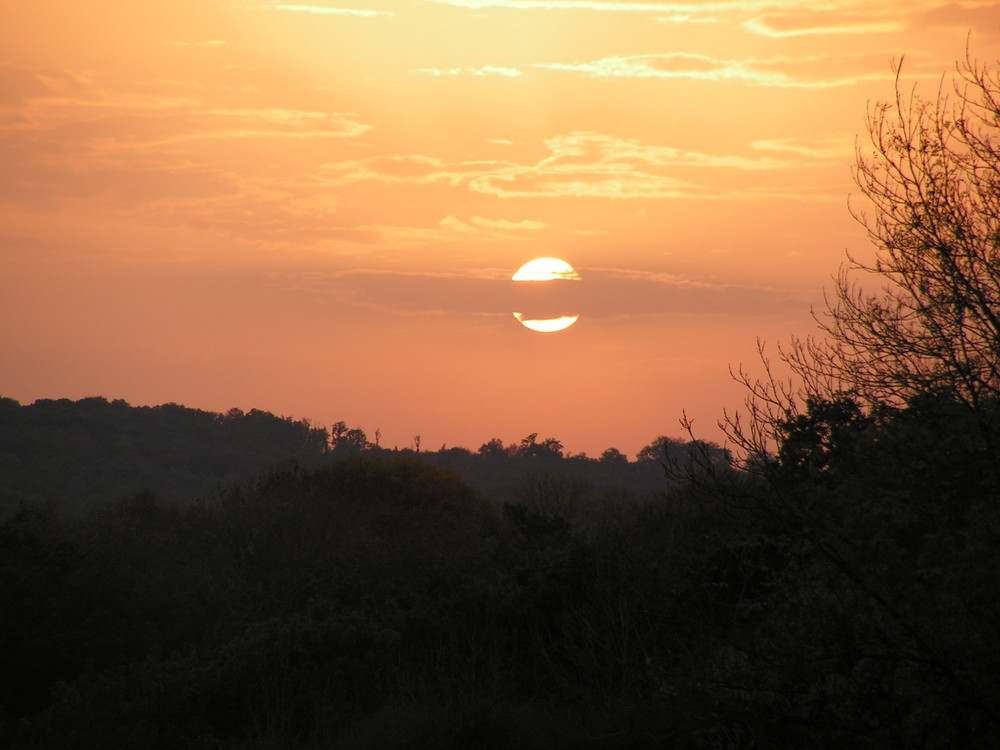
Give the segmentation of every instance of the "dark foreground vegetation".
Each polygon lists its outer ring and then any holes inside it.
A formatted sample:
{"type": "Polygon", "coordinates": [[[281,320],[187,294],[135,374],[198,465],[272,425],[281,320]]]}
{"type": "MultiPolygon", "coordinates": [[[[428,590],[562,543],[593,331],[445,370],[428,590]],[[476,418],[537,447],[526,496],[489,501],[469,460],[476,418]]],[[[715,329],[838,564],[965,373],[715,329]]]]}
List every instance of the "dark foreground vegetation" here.
{"type": "MultiPolygon", "coordinates": [[[[261,413],[174,417],[195,420],[212,439],[198,461],[174,459],[198,484],[251,455],[285,465],[207,494],[197,503],[160,502],[160,488],[61,514],[56,505],[21,502],[60,483],[71,494],[87,477],[127,475],[138,444],[113,431],[59,439],[109,468],[104,473],[67,461],[29,471],[9,433],[0,468],[12,507],[0,524],[0,742],[18,748],[693,748],[1000,748],[1000,78],[967,61],[955,102],[903,97],[871,114],[872,151],[859,156],[857,183],[876,209],[864,222],[877,248],[875,263],[850,265],[838,282],[818,338],[792,342],[780,355],[794,380],[746,377],[747,409],[723,419],[736,458],[707,443],[657,440],[635,465],[610,450],[598,461],[562,457],[558,440],[489,441],[478,451],[394,452],[371,446],[361,432],[337,424],[330,433],[261,413]],[[615,469],[643,464],[665,468],[660,493],[603,490],[553,466],[615,469]],[[482,492],[438,463],[493,467],[509,497],[482,492]],[[874,294],[851,285],[852,269],[879,274],[886,285],[874,294]],[[244,426],[285,437],[247,441],[244,426]],[[510,484],[510,466],[533,467],[510,484]],[[114,450],[94,452],[113,433],[114,450]]],[[[8,416],[28,408],[4,401],[8,416]]]]}
{"type": "MultiPolygon", "coordinates": [[[[906,406],[866,414],[851,399],[817,403],[785,426],[779,454],[754,474],[708,465],[659,497],[588,496],[568,505],[573,482],[553,476],[527,487],[522,501],[497,505],[455,476],[413,456],[354,456],[318,467],[275,470],[196,505],[167,508],[145,493],[96,509],[84,519],[65,518],[50,507],[22,508],[0,526],[0,739],[16,747],[118,748],[693,747],[991,747],[1000,739],[1000,590],[998,454],[964,410],[945,397],[925,396],[906,406]]],[[[989,406],[990,424],[1000,425],[995,403],[989,406]]]]}

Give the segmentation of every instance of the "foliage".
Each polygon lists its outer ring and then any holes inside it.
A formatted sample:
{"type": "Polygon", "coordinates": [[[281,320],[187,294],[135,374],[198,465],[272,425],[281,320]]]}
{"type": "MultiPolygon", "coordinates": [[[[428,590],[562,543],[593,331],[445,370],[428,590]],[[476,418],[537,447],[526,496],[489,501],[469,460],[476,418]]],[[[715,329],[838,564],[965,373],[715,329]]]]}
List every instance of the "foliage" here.
{"type": "Polygon", "coordinates": [[[369,442],[365,431],[360,428],[348,428],[345,422],[339,421],[332,426],[330,433],[330,443],[333,450],[339,453],[355,454],[370,448],[374,445],[369,442]]]}
{"type": "Polygon", "coordinates": [[[718,726],[700,730],[707,739],[725,745],[836,747],[992,747],[1000,730],[1000,664],[997,659],[1000,565],[994,552],[1000,530],[1000,412],[1000,291],[998,147],[1000,77],[968,60],[960,69],[953,99],[942,91],[932,100],[902,93],[898,75],[895,102],[874,107],[868,122],[873,150],[859,149],[856,179],[874,212],[856,212],[877,247],[872,262],[853,259],[840,276],[816,338],[796,339],[779,354],[794,378],[786,383],[775,377],[766,359],[763,379],[737,375],[748,388],[747,412],[723,419],[730,439],[744,452],[746,476],[720,470],[688,474],[693,486],[742,522],[743,534],[727,535],[720,544],[749,574],[731,615],[737,627],[706,662],[706,689],[696,700],[717,710],[718,726]],[[874,293],[856,283],[858,272],[878,276],[884,286],[874,293]]]}
{"type": "Polygon", "coordinates": [[[293,461],[312,466],[326,456],[328,445],[327,430],[258,410],[244,413],[236,408],[222,415],[171,404],[153,407],[133,407],[124,401],[90,398],[78,400],[40,400],[25,407],[8,398],[0,402],[0,518],[22,503],[39,505],[58,500],[61,512],[79,517],[106,502],[154,489],[162,503],[179,504],[210,496],[221,487],[254,474],[270,466],[293,461]]]}
{"type": "Polygon", "coordinates": [[[209,498],[220,489],[267,470],[295,464],[306,467],[354,456],[417,455],[436,466],[457,472],[473,486],[501,502],[515,502],[518,488],[533,473],[559,474],[586,483],[599,493],[623,490],[638,495],[660,492],[664,476],[658,464],[629,463],[622,455],[616,461],[589,459],[582,455],[566,455],[561,442],[553,436],[540,441],[536,432],[506,446],[498,437],[487,442],[474,454],[460,447],[420,452],[385,448],[368,440],[366,430],[338,421],[328,430],[256,409],[246,413],[236,408],[221,415],[171,404],[155,407],[134,407],[119,399],[41,400],[27,406],[0,397],[0,519],[22,504],[41,507],[53,501],[64,515],[81,517],[105,504],[146,491],[154,491],[160,503],[181,507],[209,498]]]}
{"type": "MultiPolygon", "coordinates": [[[[947,392],[951,399],[976,413],[984,401],[1000,397],[1000,72],[968,59],[958,67],[950,94],[943,83],[934,97],[903,89],[902,63],[898,66],[894,100],[874,105],[867,118],[869,145],[858,146],[854,178],[866,203],[852,210],[874,244],[874,256],[851,255],[837,278],[823,314],[817,317],[819,335],[803,339],[793,338],[789,346],[780,350],[780,360],[792,371],[792,383],[769,376],[754,380],[742,370],[737,377],[749,388],[746,418],[735,415],[727,420],[729,437],[748,454],[757,453],[778,437],[774,429],[787,414],[800,408],[809,396],[836,400],[839,393],[858,400],[866,407],[884,403],[899,407],[922,392],[947,392]],[[874,278],[882,285],[877,291],[861,281],[874,278]]],[[[988,428],[982,419],[975,429],[988,428]]]]}
{"type": "Polygon", "coordinates": [[[196,506],[172,510],[141,494],[73,521],[46,509],[23,509],[0,524],[0,625],[5,644],[0,682],[0,740],[15,747],[410,747],[815,747],[992,747],[1000,734],[1000,665],[994,647],[1000,637],[1000,564],[994,552],[1000,531],[1000,461],[963,406],[943,394],[923,394],[905,405],[870,411],[850,399],[816,400],[781,424],[779,450],[753,475],[719,464],[654,498],[602,493],[564,474],[529,472],[508,504],[492,503],[455,476],[416,456],[369,452],[312,469],[289,467],[264,473],[196,506]]]}

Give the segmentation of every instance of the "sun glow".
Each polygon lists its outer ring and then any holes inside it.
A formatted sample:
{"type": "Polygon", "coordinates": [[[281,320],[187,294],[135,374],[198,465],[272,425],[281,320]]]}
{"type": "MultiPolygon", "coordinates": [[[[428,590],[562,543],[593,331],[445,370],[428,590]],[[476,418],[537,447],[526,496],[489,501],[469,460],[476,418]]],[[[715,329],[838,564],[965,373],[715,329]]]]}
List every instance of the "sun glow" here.
{"type": "Polygon", "coordinates": [[[571,265],[560,259],[548,257],[542,257],[530,261],[519,268],[511,278],[515,281],[533,281],[566,280],[580,281],[580,277],[571,265]]]}
{"type": "Polygon", "coordinates": [[[565,316],[549,319],[526,319],[522,313],[515,312],[513,315],[523,326],[531,330],[544,333],[555,332],[565,330],[574,324],[578,319],[579,315],[565,316]]]}
{"type": "MultiPolygon", "coordinates": [[[[579,281],[580,277],[571,265],[560,259],[548,257],[543,257],[532,260],[520,267],[512,277],[512,281],[525,282],[579,281]]],[[[513,312],[515,319],[525,327],[536,332],[549,333],[565,330],[578,321],[580,315],[561,315],[554,317],[542,317],[521,312],[513,312]]]]}

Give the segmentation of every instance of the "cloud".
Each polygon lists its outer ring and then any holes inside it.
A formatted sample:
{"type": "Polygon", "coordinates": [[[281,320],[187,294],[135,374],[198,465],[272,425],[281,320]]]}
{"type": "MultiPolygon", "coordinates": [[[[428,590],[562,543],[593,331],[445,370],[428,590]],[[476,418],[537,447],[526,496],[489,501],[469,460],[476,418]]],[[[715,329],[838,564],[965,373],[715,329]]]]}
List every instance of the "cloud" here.
{"type": "Polygon", "coordinates": [[[938,5],[920,13],[915,14],[914,21],[916,26],[924,28],[952,28],[964,31],[970,28],[978,29],[990,34],[995,34],[1000,23],[1000,2],[990,2],[973,5],[955,2],[938,5]]]}
{"type": "MultiPolygon", "coordinates": [[[[284,242],[299,238],[335,236],[340,227],[329,225],[338,205],[325,180],[315,175],[302,175],[293,165],[280,170],[270,158],[260,159],[270,145],[283,140],[282,152],[310,149],[331,153],[336,141],[358,138],[373,129],[352,113],[315,111],[303,108],[206,105],[199,96],[165,95],[157,92],[177,89],[173,82],[149,84],[145,93],[108,89],[84,77],[64,72],[36,70],[0,65],[0,88],[11,100],[0,119],[0,163],[5,164],[0,196],[5,202],[47,210],[81,210],[142,217],[157,223],[191,227],[250,240],[284,242]],[[253,152],[238,141],[251,141],[253,152]]],[[[217,101],[255,101],[240,95],[217,97],[217,101]]]]}
{"type": "Polygon", "coordinates": [[[159,143],[174,143],[187,140],[211,138],[233,138],[256,137],[283,138],[348,138],[357,137],[371,130],[372,126],[360,122],[354,113],[337,113],[275,108],[256,109],[204,109],[189,114],[189,121],[198,127],[182,134],[164,139],[159,143]]]}
{"type": "Polygon", "coordinates": [[[547,228],[549,225],[544,222],[528,220],[515,221],[511,221],[500,219],[487,219],[482,217],[474,216],[470,220],[473,225],[489,229],[494,229],[512,231],[536,231],[547,228]]]}
{"type": "Polygon", "coordinates": [[[756,199],[788,194],[799,195],[798,189],[769,190],[765,187],[723,190],[690,178],[693,170],[727,170],[745,173],[782,171],[832,164],[840,153],[829,153],[829,144],[810,141],[779,141],[759,142],[753,150],[780,152],[783,158],[766,155],[713,154],[650,144],[588,131],[577,131],[544,140],[549,155],[532,165],[507,161],[484,161],[451,163],[427,156],[379,157],[323,165],[323,173],[331,186],[371,180],[387,183],[437,184],[466,187],[474,192],[504,198],[560,197],[629,199],[698,198],[713,199],[736,198],[756,199]],[[689,177],[679,177],[680,170],[689,177]]]}
{"type": "MultiPolygon", "coordinates": [[[[226,138],[354,138],[369,132],[373,127],[360,121],[355,113],[327,112],[269,107],[261,108],[226,108],[205,106],[198,97],[106,91],[96,87],[83,88],[67,75],[29,76],[18,74],[19,85],[8,87],[23,101],[30,101],[29,107],[22,110],[31,123],[36,144],[57,140],[67,145],[85,146],[88,153],[154,148],[198,140],[226,138]]],[[[178,81],[165,81],[162,85],[176,88],[178,81]]]]}
{"type": "Polygon", "coordinates": [[[480,68],[450,68],[446,69],[430,68],[417,69],[411,72],[415,75],[427,75],[438,77],[466,75],[470,75],[482,77],[489,76],[514,77],[522,77],[524,74],[521,70],[514,68],[494,66],[485,66],[480,68]]]}
{"type": "Polygon", "coordinates": [[[477,216],[471,217],[468,223],[464,222],[449,215],[440,222],[441,226],[457,232],[468,233],[481,233],[499,236],[511,232],[533,232],[549,228],[548,223],[529,220],[513,221],[502,219],[488,219],[477,216]]]}
{"type": "Polygon", "coordinates": [[[504,198],[545,197],[590,197],[620,199],[649,198],[709,198],[738,197],[731,191],[721,191],[690,179],[678,177],[678,170],[703,169],[724,169],[742,171],[784,170],[803,165],[801,161],[763,157],[710,154],[654,145],[593,132],[578,131],[545,140],[550,156],[531,166],[510,167],[474,177],[468,182],[471,190],[504,198]]]}
{"type": "Polygon", "coordinates": [[[287,191],[279,192],[280,183],[272,186],[262,185],[254,189],[246,189],[228,199],[193,201],[189,204],[172,203],[162,217],[226,235],[236,235],[247,241],[272,246],[308,243],[311,251],[327,250],[338,251],[355,249],[406,250],[451,244],[467,246],[472,241],[500,240],[507,244],[525,240],[529,235],[549,228],[547,223],[529,220],[515,221],[474,216],[465,221],[450,215],[429,226],[391,223],[344,225],[340,199],[324,191],[297,193],[287,191]]]}
{"type": "Polygon", "coordinates": [[[773,139],[752,141],[748,144],[752,149],[798,155],[810,159],[827,160],[834,160],[846,158],[854,161],[855,138],[851,135],[832,135],[827,137],[773,139]]]}
{"type": "Polygon", "coordinates": [[[736,82],[754,86],[784,88],[823,88],[847,86],[870,80],[891,79],[893,74],[885,62],[889,55],[881,53],[869,53],[835,56],[808,56],[800,57],[778,56],[767,58],[721,59],[705,55],[686,53],[663,53],[643,55],[610,57],[588,62],[537,64],[536,67],[584,74],[591,77],[685,79],[715,82],[736,82]]]}
{"type": "Polygon", "coordinates": [[[186,83],[175,79],[162,80],[149,86],[149,90],[139,93],[104,88],[91,80],[71,72],[35,70],[0,64],[0,89],[10,100],[4,103],[0,93],[0,104],[22,105],[21,114],[32,124],[37,143],[59,139],[70,145],[85,146],[89,152],[112,148],[135,148],[204,139],[254,137],[300,138],[357,137],[373,129],[351,112],[328,112],[276,107],[230,107],[208,106],[201,99],[201,86],[193,82],[194,95],[178,96],[172,92],[186,83]],[[169,94],[156,93],[156,88],[172,90],[169,94]]]}
{"type": "Polygon", "coordinates": [[[528,234],[548,229],[549,225],[544,222],[529,220],[514,221],[502,219],[489,219],[475,215],[465,222],[449,214],[439,221],[437,227],[426,227],[399,225],[381,225],[368,228],[378,233],[381,244],[386,247],[401,248],[453,242],[466,243],[473,239],[502,239],[507,242],[523,239],[528,234]]]}
{"type": "Polygon", "coordinates": [[[583,314],[603,318],[614,318],[648,315],[681,314],[766,316],[801,307],[802,300],[790,291],[773,287],[719,283],[667,273],[617,268],[582,268],[579,273],[594,288],[588,291],[588,301],[582,309],[583,314]]]}
{"type": "Polygon", "coordinates": [[[655,20],[660,23],[682,24],[697,23],[719,23],[721,19],[713,17],[699,17],[689,13],[683,14],[675,14],[670,16],[656,17],[655,20]]]}
{"type": "Polygon", "coordinates": [[[69,97],[93,98],[92,85],[85,76],[73,72],[38,69],[31,69],[7,63],[0,62],[0,106],[5,107],[19,106],[31,100],[50,99],[69,97]]]}
{"type": "Polygon", "coordinates": [[[332,186],[367,181],[376,181],[384,183],[405,183],[428,184],[436,182],[455,182],[456,178],[444,161],[437,158],[418,155],[410,156],[382,156],[346,161],[325,163],[320,168],[320,175],[332,186]]]}
{"type": "Polygon", "coordinates": [[[611,0],[429,0],[430,2],[464,8],[477,9],[493,7],[520,9],[536,9],[589,10],[623,12],[673,12],[685,6],[674,3],[652,2],[648,3],[611,0]]]}
{"type": "Polygon", "coordinates": [[[622,13],[640,13],[663,14],[666,20],[686,21],[706,13],[722,14],[801,13],[880,13],[888,17],[899,14],[900,10],[933,10],[941,8],[947,12],[995,8],[996,4],[983,0],[967,3],[942,3],[938,0],[916,0],[912,2],[883,4],[880,9],[873,9],[873,5],[867,0],[776,0],[688,0],[684,2],[666,2],[660,0],[425,0],[433,3],[471,9],[500,8],[527,10],[581,10],[622,13]]]}
{"type": "Polygon", "coordinates": [[[368,269],[326,273],[275,275],[275,281],[335,304],[394,314],[510,316],[514,309],[529,311],[542,317],[579,313],[583,319],[613,319],[653,315],[717,315],[768,316],[800,308],[804,302],[788,290],[758,286],[716,283],[676,275],[615,268],[580,268],[581,282],[516,283],[509,279],[514,269],[474,269],[466,273],[446,272],[404,272],[368,269]]]}
{"type": "Polygon", "coordinates": [[[728,2],[662,2],[654,0],[650,2],[638,2],[626,0],[427,0],[435,3],[471,9],[502,8],[529,10],[535,9],[556,10],[580,10],[623,13],[647,13],[651,14],[664,13],[673,16],[688,16],[700,12],[712,12],[779,7],[791,4],[797,6],[805,4],[805,0],[792,1],[772,0],[735,0],[728,2]]]}
{"type": "Polygon", "coordinates": [[[321,15],[338,15],[370,18],[381,16],[394,16],[395,14],[390,11],[383,11],[312,5],[288,4],[276,4],[272,6],[275,10],[305,13],[321,15]]]}
{"type": "Polygon", "coordinates": [[[769,157],[745,157],[730,155],[715,155],[664,146],[650,145],[634,139],[624,139],[589,131],[577,131],[556,137],[544,141],[552,155],[541,162],[542,166],[569,165],[574,163],[616,165],[630,164],[635,165],[717,167],[756,171],[787,168],[795,165],[791,162],[773,159],[769,157]]]}
{"type": "Polygon", "coordinates": [[[197,42],[178,41],[170,42],[174,46],[188,47],[217,48],[226,46],[230,43],[225,40],[206,40],[197,42]]]}
{"type": "Polygon", "coordinates": [[[425,0],[438,4],[475,10],[491,8],[517,10],[578,11],[588,12],[646,14],[659,23],[684,24],[717,23],[740,24],[751,33],[776,39],[812,35],[868,35],[903,31],[910,25],[940,28],[976,28],[988,32],[994,32],[1000,22],[1000,3],[981,0],[942,3],[938,0],[917,0],[905,3],[872,4],[866,0],[826,0],[820,4],[812,0],[715,0],[675,2],[628,0],[425,0]]]}
{"type": "Polygon", "coordinates": [[[747,30],[759,35],[778,38],[812,35],[833,35],[876,34],[895,32],[903,30],[907,26],[898,18],[872,18],[867,16],[820,13],[795,14],[763,16],[748,20],[743,25],[747,30]]]}
{"type": "Polygon", "coordinates": [[[480,177],[507,174],[526,168],[513,162],[489,160],[479,161],[448,162],[440,158],[418,155],[371,157],[363,159],[323,164],[319,173],[330,186],[369,181],[386,183],[439,184],[455,186],[468,183],[480,177]]]}

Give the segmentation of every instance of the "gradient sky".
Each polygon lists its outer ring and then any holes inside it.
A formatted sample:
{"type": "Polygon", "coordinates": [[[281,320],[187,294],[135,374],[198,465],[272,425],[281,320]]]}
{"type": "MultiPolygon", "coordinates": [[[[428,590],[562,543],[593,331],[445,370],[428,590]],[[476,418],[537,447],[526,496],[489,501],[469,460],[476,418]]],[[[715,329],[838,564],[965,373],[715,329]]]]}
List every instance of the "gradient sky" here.
{"type": "Polygon", "coordinates": [[[382,445],[477,446],[495,436],[511,443],[534,431],[594,456],[612,444],[631,455],[659,434],[681,435],[677,420],[686,409],[701,437],[720,439],[714,422],[743,398],[728,369],[743,363],[754,369],[758,336],[773,345],[812,328],[809,315],[847,251],[870,253],[868,241],[847,210],[856,137],[863,136],[867,103],[892,97],[892,60],[905,54],[904,77],[931,92],[969,45],[980,61],[1000,58],[1000,2],[729,0],[673,3],[638,0],[230,0],[34,0],[0,5],[0,394],[20,400],[100,395],[148,405],[173,402],[210,410],[258,408],[328,426],[338,419],[382,434],[382,445]],[[509,278],[520,265],[541,255],[570,262],[584,279],[573,289],[582,319],[567,331],[544,335],[522,328],[510,314],[525,294],[509,278]]]}

